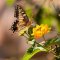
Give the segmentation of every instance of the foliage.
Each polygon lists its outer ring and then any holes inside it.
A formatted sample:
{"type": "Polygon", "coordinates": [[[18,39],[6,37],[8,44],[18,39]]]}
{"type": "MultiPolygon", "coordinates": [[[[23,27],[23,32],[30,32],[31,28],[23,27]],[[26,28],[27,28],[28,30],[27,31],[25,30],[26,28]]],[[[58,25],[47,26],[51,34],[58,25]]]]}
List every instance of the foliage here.
{"type": "MultiPolygon", "coordinates": [[[[46,51],[46,48],[45,50],[42,46],[42,48],[38,49],[33,50],[35,51],[25,53],[25,54],[22,60],[30,60],[35,54],[39,52],[46,51]],[[42,49],[43,48],[43,51],[42,49]]],[[[31,49],[31,48],[30,47],[30,49],[31,49]]]]}

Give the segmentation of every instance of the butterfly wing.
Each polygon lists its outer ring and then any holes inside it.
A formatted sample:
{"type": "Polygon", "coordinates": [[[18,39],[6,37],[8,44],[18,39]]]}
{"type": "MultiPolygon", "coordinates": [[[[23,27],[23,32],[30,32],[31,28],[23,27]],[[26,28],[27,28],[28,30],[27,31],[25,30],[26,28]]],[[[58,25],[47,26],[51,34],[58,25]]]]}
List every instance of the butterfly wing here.
{"type": "Polygon", "coordinates": [[[17,5],[15,7],[15,11],[14,16],[16,19],[11,27],[11,30],[14,32],[18,30],[20,30],[24,28],[28,25],[29,21],[29,19],[24,10],[21,6],[17,5]]]}

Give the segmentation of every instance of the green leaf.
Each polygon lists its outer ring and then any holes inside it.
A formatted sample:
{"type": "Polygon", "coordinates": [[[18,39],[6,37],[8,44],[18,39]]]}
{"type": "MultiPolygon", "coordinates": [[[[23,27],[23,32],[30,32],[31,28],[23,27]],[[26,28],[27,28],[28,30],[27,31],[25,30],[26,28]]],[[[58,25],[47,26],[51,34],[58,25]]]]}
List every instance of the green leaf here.
{"type": "Polygon", "coordinates": [[[47,41],[46,42],[44,45],[46,47],[47,47],[55,43],[55,39],[51,39],[47,41]]]}
{"type": "Polygon", "coordinates": [[[30,53],[32,53],[34,48],[32,47],[30,48],[29,48],[27,52],[30,53]]]}
{"type": "Polygon", "coordinates": [[[42,47],[43,49],[44,50],[40,49],[35,49],[32,53],[28,53],[28,51],[24,56],[22,60],[30,60],[35,54],[39,52],[45,51],[47,50],[42,47]]]}
{"type": "Polygon", "coordinates": [[[44,47],[48,47],[52,45],[59,44],[60,44],[60,38],[54,38],[56,39],[51,39],[47,41],[44,45],[44,47]]]}
{"type": "Polygon", "coordinates": [[[56,39],[55,43],[58,44],[60,44],[60,38],[56,39]]]}

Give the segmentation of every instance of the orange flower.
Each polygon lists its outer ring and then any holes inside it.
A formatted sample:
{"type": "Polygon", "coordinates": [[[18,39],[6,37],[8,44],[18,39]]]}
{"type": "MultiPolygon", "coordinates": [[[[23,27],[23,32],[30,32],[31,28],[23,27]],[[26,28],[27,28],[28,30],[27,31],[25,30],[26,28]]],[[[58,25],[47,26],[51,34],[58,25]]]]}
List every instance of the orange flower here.
{"type": "Polygon", "coordinates": [[[46,23],[46,25],[42,24],[40,25],[36,25],[35,29],[34,27],[33,30],[32,36],[35,36],[33,37],[37,39],[41,37],[50,31],[50,29],[46,23]]]}

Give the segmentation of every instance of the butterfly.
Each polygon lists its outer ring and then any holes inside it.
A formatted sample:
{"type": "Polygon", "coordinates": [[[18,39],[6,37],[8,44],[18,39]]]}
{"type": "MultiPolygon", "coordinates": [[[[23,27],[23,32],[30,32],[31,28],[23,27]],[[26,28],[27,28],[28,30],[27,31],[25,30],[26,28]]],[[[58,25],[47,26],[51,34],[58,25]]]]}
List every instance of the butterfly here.
{"type": "Polygon", "coordinates": [[[14,16],[16,19],[13,24],[12,23],[11,29],[13,32],[14,34],[15,31],[24,29],[25,27],[30,25],[31,23],[29,19],[24,10],[21,6],[17,5],[15,7],[15,11],[14,16]]]}

